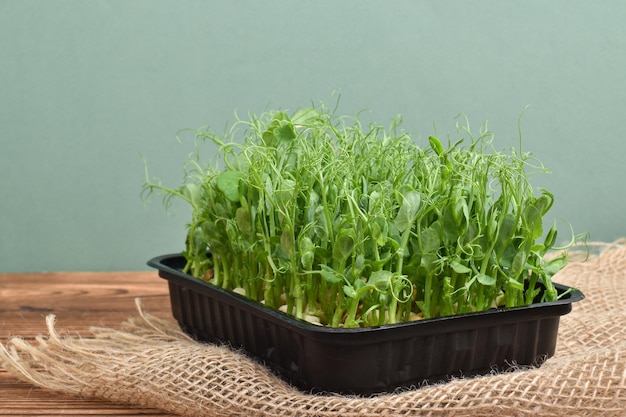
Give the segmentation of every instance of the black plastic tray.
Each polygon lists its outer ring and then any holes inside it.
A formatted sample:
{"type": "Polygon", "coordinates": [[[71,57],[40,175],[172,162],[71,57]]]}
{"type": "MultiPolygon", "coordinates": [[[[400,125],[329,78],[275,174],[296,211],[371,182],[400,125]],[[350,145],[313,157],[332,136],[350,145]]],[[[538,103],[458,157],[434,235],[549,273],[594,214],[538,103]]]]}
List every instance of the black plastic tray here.
{"type": "MultiPolygon", "coordinates": [[[[554,355],[560,317],[571,311],[571,304],[584,298],[580,291],[574,290],[557,301],[510,309],[493,309],[489,311],[374,327],[345,329],[316,326],[182,273],[186,261],[179,253],[154,257],[147,264],[159,270],[159,275],[168,280],[173,315],[183,330],[199,341],[225,343],[235,348],[243,348],[250,356],[259,360],[294,386],[307,391],[365,395],[392,391],[398,388],[417,386],[425,382],[446,381],[453,377],[478,375],[504,369],[513,364],[539,366],[546,359],[554,355]]],[[[554,284],[560,294],[570,287],[554,284]]]]}

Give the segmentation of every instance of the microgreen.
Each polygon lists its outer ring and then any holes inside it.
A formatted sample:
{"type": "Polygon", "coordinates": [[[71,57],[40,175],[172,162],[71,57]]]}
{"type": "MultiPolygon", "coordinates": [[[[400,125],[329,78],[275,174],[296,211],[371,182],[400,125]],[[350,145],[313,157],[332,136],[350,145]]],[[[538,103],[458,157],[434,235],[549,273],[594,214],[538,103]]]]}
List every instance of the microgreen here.
{"type": "Polygon", "coordinates": [[[222,169],[201,162],[197,151],[186,166],[185,181],[179,188],[168,188],[146,176],[144,192],[163,191],[166,199],[181,198],[192,206],[184,255],[187,261],[185,272],[299,318],[334,327],[370,326],[486,310],[495,307],[513,307],[531,304],[540,293],[544,302],[558,298],[550,278],[566,265],[566,252],[547,261],[546,254],[555,248],[557,233],[555,224],[544,234],[543,221],[555,198],[547,189],[532,189],[527,168],[546,171],[541,163],[520,149],[504,152],[494,149],[492,133],[484,126],[477,137],[470,132],[469,123],[458,125],[459,139],[446,145],[434,135],[422,147],[400,128],[401,118],[394,118],[389,129],[375,123],[364,128],[357,118],[337,117],[323,106],[302,109],[291,115],[279,110],[240,120],[224,138],[205,130],[196,132],[198,150],[206,140],[218,145],[222,169]]]}

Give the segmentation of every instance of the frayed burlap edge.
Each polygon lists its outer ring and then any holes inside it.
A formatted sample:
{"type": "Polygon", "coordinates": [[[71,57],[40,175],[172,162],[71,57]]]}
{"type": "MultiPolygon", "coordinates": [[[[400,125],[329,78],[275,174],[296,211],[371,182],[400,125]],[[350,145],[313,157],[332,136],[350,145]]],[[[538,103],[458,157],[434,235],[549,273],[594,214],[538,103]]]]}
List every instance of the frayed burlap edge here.
{"type": "Polygon", "coordinates": [[[155,408],[182,415],[195,416],[448,416],[506,415],[511,416],[623,416],[626,402],[626,314],[621,310],[626,293],[626,245],[622,241],[602,247],[602,252],[583,263],[573,262],[554,281],[579,287],[585,292],[587,299],[575,305],[573,312],[562,318],[557,354],[540,367],[479,377],[454,380],[448,383],[374,397],[323,396],[303,393],[289,386],[261,365],[242,354],[224,347],[197,343],[184,334],[174,323],[151,316],[138,307],[139,315],[123,323],[119,329],[93,328],[91,338],[74,337],[55,330],[55,316],[47,316],[48,336],[40,336],[31,344],[15,336],[0,348],[0,363],[11,374],[36,386],[75,395],[155,408]]]}

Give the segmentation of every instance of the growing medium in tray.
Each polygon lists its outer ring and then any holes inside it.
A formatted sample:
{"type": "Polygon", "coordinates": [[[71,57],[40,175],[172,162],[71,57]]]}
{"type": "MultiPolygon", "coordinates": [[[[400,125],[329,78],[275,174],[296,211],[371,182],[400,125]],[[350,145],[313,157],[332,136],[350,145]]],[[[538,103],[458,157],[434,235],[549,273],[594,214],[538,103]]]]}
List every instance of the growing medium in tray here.
{"type": "Polygon", "coordinates": [[[558,296],[550,278],[566,264],[566,254],[546,259],[547,252],[554,248],[557,235],[556,224],[544,233],[543,220],[553,203],[553,195],[545,189],[534,190],[529,181],[529,171],[544,171],[540,162],[520,149],[503,152],[493,147],[493,135],[484,128],[476,137],[467,126],[458,126],[459,139],[441,141],[432,135],[422,145],[401,129],[401,118],[395,118],[388,129],[374,123],[364,128],[356,117],[336,116],[323,106],[302,109],[292,113],[272,111],[237,122],[227,135],[219,136],[206,129],[196,131],[196,150],[186,165],[185,180],[179,188],[168,188],[146,175],[145,192],[164,191],[167,203],[173,196],[187,201],[193,207],[184,252],[187,262],[184,272],[309,322],[332,327],[372,326],[480,311],[496,307],[511,308],[539,301],[554,301],[558,296]],[[207,140],[219,147],[218,161],[202,162],[199,151],[207,140]]]}

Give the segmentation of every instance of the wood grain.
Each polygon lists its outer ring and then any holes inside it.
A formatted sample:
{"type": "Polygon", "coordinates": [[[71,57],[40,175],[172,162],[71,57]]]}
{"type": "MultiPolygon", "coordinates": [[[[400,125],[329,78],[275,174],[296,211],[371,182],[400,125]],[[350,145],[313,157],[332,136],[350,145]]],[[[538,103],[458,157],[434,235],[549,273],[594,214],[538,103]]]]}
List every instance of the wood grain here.
{"type": "MultiPolygon", "coordinates": [[[[167,282],[159,278],[156,272],[72,272],[0,274],[0,342],[5,343],[8,337],[19,336],[27,340],[46,333],[44,317],[50,313],[56,316],[58,328],[71,333],[75,332],[83,337],[90,337],[89,328],[93,326],[116,327],[129,317],[136,316],[135,298],[140,297],[146,311],[156,316],[173,320],[170,310],[167,282]]],[[[46,391],[21,382],[0,368],[0,416],[109,415],[140,416],[172,416],[158,410],[140,408],[100,401],[87,400],[46,391]]]]}

